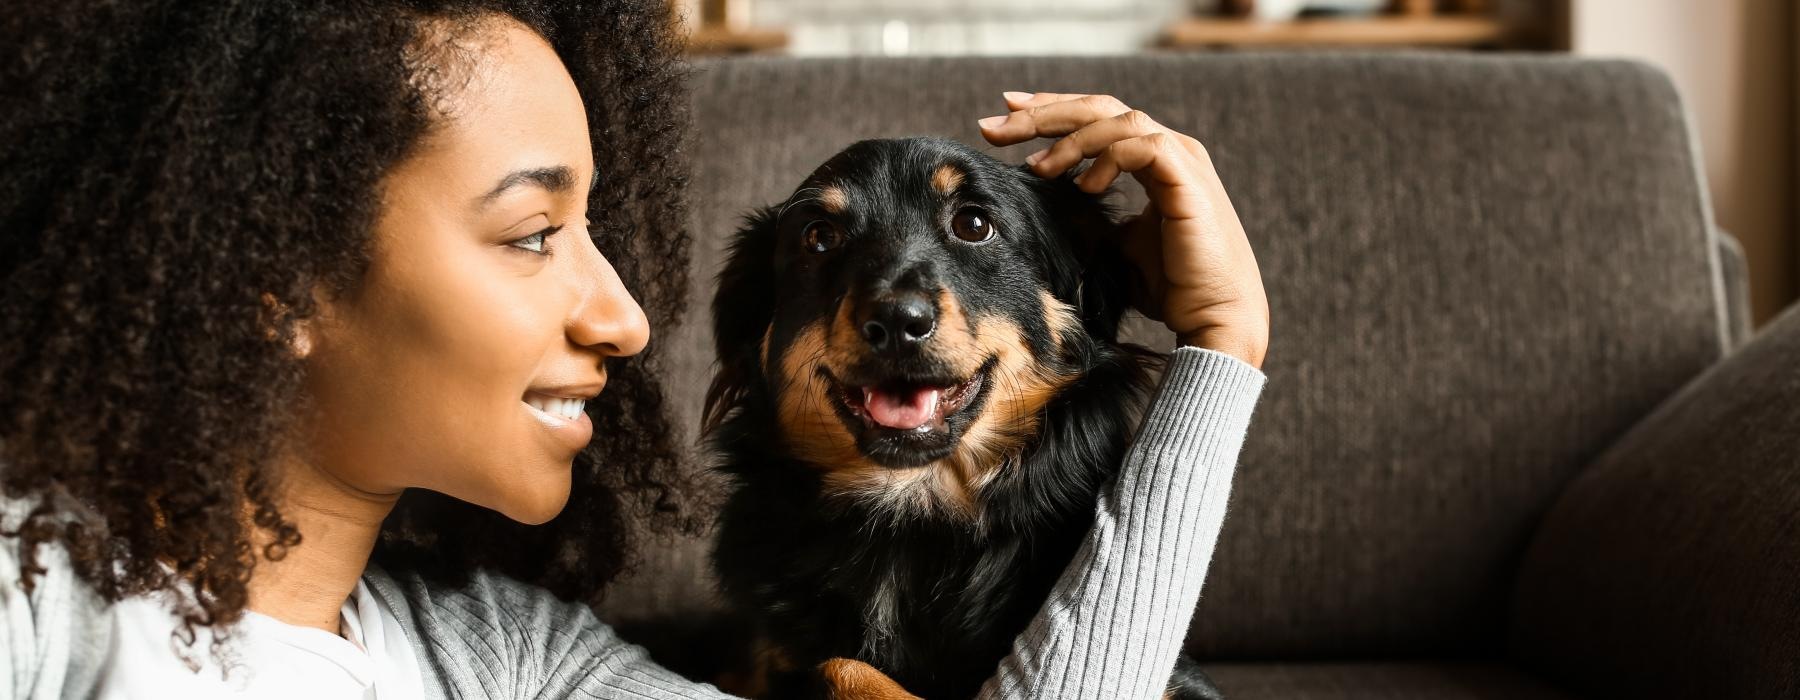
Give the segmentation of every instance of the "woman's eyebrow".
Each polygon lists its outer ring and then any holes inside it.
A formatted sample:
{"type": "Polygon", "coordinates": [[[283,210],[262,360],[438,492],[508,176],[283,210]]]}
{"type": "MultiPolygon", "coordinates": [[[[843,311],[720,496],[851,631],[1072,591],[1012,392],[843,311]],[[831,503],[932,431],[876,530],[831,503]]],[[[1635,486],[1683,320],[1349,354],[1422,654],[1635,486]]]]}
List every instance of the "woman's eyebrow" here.
{"type": "Polygon", "coordinates": [[[573,169],[563,165],[552,166],[514,171],[503,178],[496,186],[476,200],[477,209],[484,208],[510,190],[525,185],[535,185],[551,193],[561,193],[572,187],[576,179],[573,169]]]}

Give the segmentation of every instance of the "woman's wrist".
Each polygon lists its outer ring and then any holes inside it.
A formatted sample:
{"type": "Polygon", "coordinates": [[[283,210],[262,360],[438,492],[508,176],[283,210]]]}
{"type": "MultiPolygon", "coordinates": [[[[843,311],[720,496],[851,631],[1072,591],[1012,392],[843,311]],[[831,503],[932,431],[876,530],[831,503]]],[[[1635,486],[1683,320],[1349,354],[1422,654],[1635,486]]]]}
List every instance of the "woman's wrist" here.
{"type": "Polygon", "coordinates": [[[1189,334],[1178,335],[1178,345],[1195,347],[1212,350],[1233,356],[1256,368],[1260,369],[1266,355],[1267,345],[1267,334],[1247,333],[1221,328],[1213,328],[1189,334]]]}

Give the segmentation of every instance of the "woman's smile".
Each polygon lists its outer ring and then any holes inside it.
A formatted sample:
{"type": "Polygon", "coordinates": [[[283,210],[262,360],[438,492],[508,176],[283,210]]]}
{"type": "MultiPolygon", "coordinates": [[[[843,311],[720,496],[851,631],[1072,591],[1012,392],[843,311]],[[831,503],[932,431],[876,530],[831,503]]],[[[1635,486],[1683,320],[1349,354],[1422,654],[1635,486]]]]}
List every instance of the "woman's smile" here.
{"type": "Polygon", "coordinates": [[[535,388],[526,392],[521,402],[525,409],[572,454],[586,446],[592,437],[593,425],[585,411],[586,402],[599,395],[604,382],[597,384],[548,388],[535,388]]]}

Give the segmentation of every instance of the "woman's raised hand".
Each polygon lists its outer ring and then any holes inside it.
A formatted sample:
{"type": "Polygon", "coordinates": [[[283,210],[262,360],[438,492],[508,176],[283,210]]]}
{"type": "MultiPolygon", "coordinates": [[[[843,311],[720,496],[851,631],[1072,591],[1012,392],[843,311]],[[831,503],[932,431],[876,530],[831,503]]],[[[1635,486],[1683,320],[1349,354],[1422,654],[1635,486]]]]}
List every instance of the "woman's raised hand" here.
{"type": "Polygon", "coordinates": [[[1050,147],[1026,157],[1029,165],[1041,177],[1056,177],[1090,157],[1094,163],[1075,180],[1084,191],[1099,193],[1126,172],[1143,185],[1150,201],[1142,213],[1127,223],[1122,250],[1140,272],[1143,284],[1135,291],[1134,306],[1147,316],[1165,323],[1183,344],[1225,352],[1260,368],[1267,350],[1270,316],[1257,262],[1234,209],[1204,147],[1195,138],[1173,131],[1111,96],[1099,95],[1005,92],[1009,114],[979,120],[984,138],[996,145],[1010,145],[1041,137],[1061,137],[1050,147]]]}

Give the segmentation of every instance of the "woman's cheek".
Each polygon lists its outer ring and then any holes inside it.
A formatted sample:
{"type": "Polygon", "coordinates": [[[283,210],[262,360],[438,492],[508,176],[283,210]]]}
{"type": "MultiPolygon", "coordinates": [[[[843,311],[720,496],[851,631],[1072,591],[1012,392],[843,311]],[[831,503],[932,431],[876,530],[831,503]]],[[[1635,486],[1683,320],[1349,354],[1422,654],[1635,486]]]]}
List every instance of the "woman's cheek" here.
{"type": "Polygon", "coordinates": [[[440,362],[463,381],[443,381],[444,386],[459,385],[455,395],[440,397],[445,404],[458,406],[457,416],[446,416],[445,425],[454,427],[438,443],[455,451],[443,457],[445,464],[456,464],[456,474],[436,474],[428,478],[453,478],[457,483],[440,486],[452,496],[498,510],[518,520],[534,520],[547,508],[550,516],[560,509],[568,490],[568,461],[547,448],[547,436],[524,402],[525,393],[532,387],[544,365],[564,343],[562,315],[555,313],[555,292],[542,277],[495,276],[477,288],[446,319],[453,323],[455,340],[444,345],[454,353],[440,362]]]}

